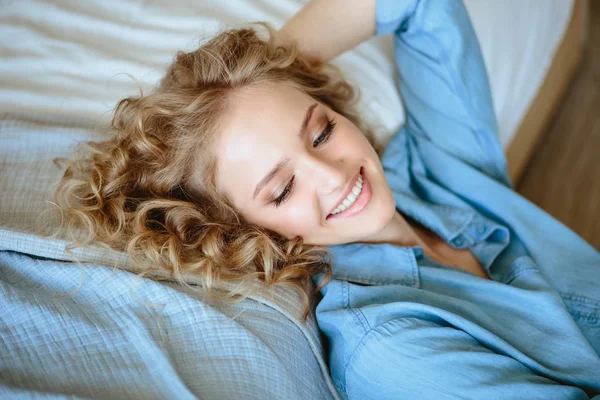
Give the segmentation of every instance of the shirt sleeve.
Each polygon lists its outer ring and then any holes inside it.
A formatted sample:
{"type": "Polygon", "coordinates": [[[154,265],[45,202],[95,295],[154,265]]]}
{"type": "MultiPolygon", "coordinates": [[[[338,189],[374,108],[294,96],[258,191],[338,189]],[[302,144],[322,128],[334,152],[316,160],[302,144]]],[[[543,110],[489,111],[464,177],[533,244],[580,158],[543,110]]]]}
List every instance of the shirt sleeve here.
{"type": "Polygon", "coordinates": [[[379,325],[366,335],[350,359],[345,371],[346,397],[351,400],[416,398],[421,399],[550,399],[590,399],[583,389],[573,386],[567,386],[536,374],[524,365],[511,357],[496,353],[485,347],[467,333],[449,326],[413,318],[398,318],[379,325]]]}
{"type": "Polygon", "coordinates": [[[406,121],[405,130],[408,134],[424,138],[505,185],[512,187],[508,174],[505,156],[498,138],[498,131],[487,74],[477,38],[470,19],[461,0],[376,0],[376,35],[394,33],[394,56],[399,70],[398,85],[406,110],[406,121]]]}

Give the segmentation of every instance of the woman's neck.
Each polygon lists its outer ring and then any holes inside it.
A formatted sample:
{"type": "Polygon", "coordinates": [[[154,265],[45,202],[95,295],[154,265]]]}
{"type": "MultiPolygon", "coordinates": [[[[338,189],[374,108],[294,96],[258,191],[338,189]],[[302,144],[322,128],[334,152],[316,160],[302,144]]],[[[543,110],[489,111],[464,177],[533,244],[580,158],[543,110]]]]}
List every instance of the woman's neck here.
{"type": "Polygon", "coordinates": [[[421,238],[408,218],[404,216],[398,211],[396,211],[393,217],[383,230],[372,236],[365,239],[361,242],[370,243],[388,243],[403,246],[414,246],[418,245],[423,246],[427,246],[421,238]]]}

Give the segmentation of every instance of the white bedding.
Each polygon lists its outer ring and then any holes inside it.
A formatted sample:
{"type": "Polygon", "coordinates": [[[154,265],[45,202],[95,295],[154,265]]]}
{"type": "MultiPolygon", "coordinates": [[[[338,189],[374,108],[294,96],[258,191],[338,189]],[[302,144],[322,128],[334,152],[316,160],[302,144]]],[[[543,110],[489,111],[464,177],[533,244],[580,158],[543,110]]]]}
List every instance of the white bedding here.
{"type": "MultiPolygon", "coordinates": [[[[60,1],[24,0],[0,4],[0,110],[5,113],[61,122],[67,120],[91,127],[106,123],[114,106],[119,99],[136,93],[136,86],[127,73],[138,79],[146,91],[160,78],[165,66],[179,49],[190,50],[197,46],[199,36],[208,37],[218,29],[227,26],[238,26],[248,21],[265,20],[278,28],[306,2],[299,0],[220,0],[92,1],[64,0],[60,1]]],[[[480,40],[491,83],[494,103],[499,123],[501,141],[505,149],[541,83],[570,18],[573,0],[465,0],[480,40]]],[[[400,97],[393,83],[394,70],[391,52],[391,39],[390,35],[372,39],[335,61],[362,90],[362,110],[365,118],[383,125],[381,134],[384,139],[396,130],[404,121],[400,97]]]]}

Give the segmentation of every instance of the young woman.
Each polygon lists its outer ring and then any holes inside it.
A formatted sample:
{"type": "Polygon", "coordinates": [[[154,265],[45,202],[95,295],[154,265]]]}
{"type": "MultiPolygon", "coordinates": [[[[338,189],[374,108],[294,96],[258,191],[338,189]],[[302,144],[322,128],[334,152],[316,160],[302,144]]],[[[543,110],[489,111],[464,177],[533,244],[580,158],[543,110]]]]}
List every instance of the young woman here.
{"type": "Polygon", "coordinates": [[[462,2],[454,0],[361,0],[349,4],[344,0],[312,1],[266,42],[250,29],[226,31],[193,52],[179,54],[154,94],[121,100],[113,118],[113,138],[88,145],[93,154],[72,164],[58,189],[57,201],[72,220],[88,227],[90,239],[146,257],[145,261],[172,271],[176,277],[191,273],[201,276],[209,289],[225,281],[238,283],[241,292],[254,277],[268,284],[294,285],[305,291],[312,278],[323,295],[317,308],[317,322],[329,341],[331,375],[342,397],[350,399],[448,398],[499,399],[585,399],[600,394],[600,253],[566,227],[514,191],[507,175],[506,163],[498,139],[488,82],[478,43],[462,2]],[[407,121],[379,158],[366,128],[351,108],[352,88],[339,78],[326,62],[372,36],[394,34],[395,58],[400,70],[399,86],[406,108],[407,121]],[[328,246],[329,262],[322,246],[328,246]]]}

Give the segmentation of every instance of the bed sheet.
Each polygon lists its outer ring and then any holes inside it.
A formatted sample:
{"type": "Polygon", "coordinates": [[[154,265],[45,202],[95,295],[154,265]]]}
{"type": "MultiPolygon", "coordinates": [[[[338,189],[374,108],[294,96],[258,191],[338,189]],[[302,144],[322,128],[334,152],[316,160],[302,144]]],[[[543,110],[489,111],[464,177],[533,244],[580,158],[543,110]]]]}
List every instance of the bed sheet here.
{"type": "Polygon", "coordinates": [[[297,326],[277,310],[255,301],[248,301],[232,306],[216,306],[202,300],[202,289],[192,289],[170,282],[157,282],[147,279],[136,279],[134,274],[118,269],[85,263],[79,268],[67,263],[4,250],[0,256],[0,398],[84,398],[115,399],[119,398],[166,399],[329,399],[333,398],[321,374],[318,362],[297,326]]]}
{"type": "MultiPolygon", "coordinates": [[[[206,0],[202,1],[178,0],[79,1],[23,0],[2,3],[0,9],[0,110],[11,114],[57,121],[74,120],[91,127],[108,123],[111,111],[119,99],[137,93],[136,84],[127,73],[136,78],[147,92],[156,83],[177,50],[191,50],[218,30],[227,27],[240,26],[249,21],[265,20],[278,28],[307,1],[301,0],[264,0],[259,2],[244,0],[206,0]]],[[[505,149],[541,84],[569,20],[574,0],[465,0],[479,38],[490,78],[501,143],[505,149]]],[[[379,135],[384,143],[404,122],[402,103],[395,87],[391,36],[374,38],[334,60],[362,90],[360,109],[363,117],[379,128],[379,135]]]]}

